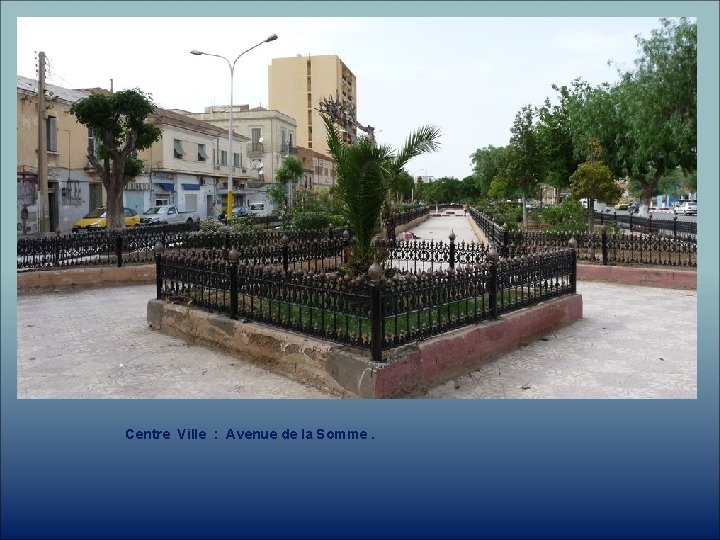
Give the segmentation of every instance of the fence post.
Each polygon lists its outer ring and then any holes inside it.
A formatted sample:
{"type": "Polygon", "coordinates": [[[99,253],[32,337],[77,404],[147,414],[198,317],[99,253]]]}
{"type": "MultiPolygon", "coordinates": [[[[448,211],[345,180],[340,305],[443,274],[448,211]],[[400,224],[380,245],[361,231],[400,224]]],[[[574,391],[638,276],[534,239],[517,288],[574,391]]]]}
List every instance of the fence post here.
{"type": "Polygon", "coordinates": [[[649,213],[649,230],[648,232],[652,234],[652,213],[649,213]]]}
{"type": "Polygon", "coordinates": [[[368,270],[368,275],[372,281],[370,288],[371,294],[371,315],[371,360],[377,362],[382,362],[383,335],[382,326],[383,315],[382,310],[382,284],[381,280],[382,274],[382,269],[375,261],[368,270]]]}
{"type": "Polygon", "coordinates": [[[488,252],[487,257],[489,276],[489,282],[488,284],[489,294],[490,314],[492,319],[498,319],[498,313],[497,292],[498,284],[498,252],[493,245],[488,252]]]}
{"type": "Polygon", "coordinates": [[[607,266],[608,262],[608,253],[607,236],[607,232],[604,226],[601,233],[602,245],[602,264],[607,266]]]}
{"type": "Polygon", "coordinates": [[[223,253],[225,258],[227,258],[230,250],[230,233],[226,231],[224,238],[224,244],[223,253]]]}
{"type": "Polygon", "coordinates": [[[448,237],[450,241],[449,248],[449,267],[454,270],[455,264],[455,240],[456,236],[453,229],[448,237]]]}
{"type": "Polygon", "coordinates": [[[282,250],[282,264],[284,273],[287,274],[288,270],[289,260],[289,238],[285,235],[281,238],[282,250]]]}
{"type": "Polygon", "coordinates": [[[505,256],[507,256],[508,246],[509,242],[508,238],[509,236],[509,232],[507,228],[507,223],[505,223],[503,227],[503,237],[502,241],[501,252],[499,252],[505,256]]]}
{"type": "Polygon", "coordinates": [[[633,213],[630,213],[629,216],[629,229],[632,233],[633,227],[633,213]]]}
{"type": "Polygon", "coordinates": [[[677,238],[677,215],[674,215],[673,218],[673,238],[677,238]]]}
{"type": "Polygon", "coordinates": [[[117,261],[117,267],[122,267],[122,252],[123,236],[121,233],[117,233],[115,240],[115,246],[117,261]]]}
{"type": "Polygon", "coordinates": [[[571,265],[570,274],[571,290],[574,295],[576,293],[577,271],[577,246],[578,244],[576,239],[573,237],[569,240],[568,244],[571,249],[571,265]]]}
{"type": "Polygon", "coordinates": [[[238,305],[238,294],[237,275],[239,256],[239,252],[233,248],[228,255],[229,261],[230,283],[230,319],[237,319],[238,305]]]}
{"type": "Polygon", "coordinates": [[[161,242],[157,242],[155,246],[156,272],[156,299],[162,299],[162,261],[161,259],[164,246],[161,242]]]}

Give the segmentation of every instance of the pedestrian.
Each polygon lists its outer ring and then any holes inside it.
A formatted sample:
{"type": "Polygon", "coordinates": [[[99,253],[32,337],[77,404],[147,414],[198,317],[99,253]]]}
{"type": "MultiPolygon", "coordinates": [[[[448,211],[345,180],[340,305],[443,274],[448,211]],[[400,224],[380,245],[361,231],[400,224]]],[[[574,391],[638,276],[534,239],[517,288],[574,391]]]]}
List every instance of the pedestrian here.
{"type": "Polygon", "coordinates": [[[219,209],[216,202],[213,202],[212,207],[211,205],[210,213],[212,217],[217,219],[219,216],[219,209]]]}
{"type": "Polygon", "coordinates": [[[468,205],[466,202],[463,206],[464,216],[467,216],[468,209],[468,205]]]}

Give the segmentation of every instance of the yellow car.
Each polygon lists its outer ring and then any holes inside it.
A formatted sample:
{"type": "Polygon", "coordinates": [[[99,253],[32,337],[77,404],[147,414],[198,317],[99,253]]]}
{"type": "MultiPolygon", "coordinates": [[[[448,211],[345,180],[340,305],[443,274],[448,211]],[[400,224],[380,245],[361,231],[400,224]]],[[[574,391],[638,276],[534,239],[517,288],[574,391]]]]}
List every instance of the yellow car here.
{"type": "MultiPolygon", "coordinates": [[[[102,207],[88,213],[81,219],[76,221],[72,229],[73,232],[86,231],[95,231],[105,229],[107,225],[106,216],[106,208],[102,207]]],[[[139,226],[140,222],[140,216],[134,209],[124,208],[125,220],[125,227],[132,227],[139,226]]]]}
{"type": "Polygon", "coordinates": [[[620,210],[627,210],[629,206],[629,203],[627,202],[620,202],[615,205],[615,209],[620,210]]]}

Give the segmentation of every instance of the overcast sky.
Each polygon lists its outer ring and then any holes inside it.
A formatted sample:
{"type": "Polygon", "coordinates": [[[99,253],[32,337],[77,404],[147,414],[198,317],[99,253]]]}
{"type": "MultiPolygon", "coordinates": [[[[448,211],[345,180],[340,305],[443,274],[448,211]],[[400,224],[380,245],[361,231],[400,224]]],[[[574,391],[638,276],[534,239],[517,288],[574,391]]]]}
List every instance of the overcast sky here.
{"type": "Polygon", "coordinates": [[[232,58],[274,32],[280,39],[254,49],[237,62],[234,90],[234,103],[268,106],[267,67],[273,57],[336,54],[358,78],[358,121],[375,126],[378,141],[400,147],[411,130],[424,124],[437,124],[442,130],[441,151],[414,159],[407,168],[414,175],[466,177],[472,172],[470,156],[478,147],[507,145],[514,115],[524,104],[541,105],[545,98],[555,96],[551,84],[567,84],[579,77],[593,84],[618,80],[617,69],[610,60],[630,70],[637,55],[636,34],[649,38],[651,30],[660,26],[658,18],[462,18],[18,18],[17,74],[36,78],[36,52],[45,51],[50,65],[47,82],[69,88],[109,87],[112,78],[115,90],[138,87],[152,94],[158,106],[201,112],[205,106],[229,104],[229,69],[222,59],[188,54],[192,48],[232,58]],[[127,39],[128,26],[136,38],[127,39]]]}

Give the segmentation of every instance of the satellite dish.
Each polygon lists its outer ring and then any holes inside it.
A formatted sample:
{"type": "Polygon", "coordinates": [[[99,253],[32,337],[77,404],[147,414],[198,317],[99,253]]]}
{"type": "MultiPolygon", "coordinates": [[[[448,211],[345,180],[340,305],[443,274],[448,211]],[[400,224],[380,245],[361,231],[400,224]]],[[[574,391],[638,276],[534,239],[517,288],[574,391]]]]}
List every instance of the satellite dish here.
{"type": "Polygon", "coordinates": [[[262,136],[258,139],[258,140],[259,143],[263,143],[264,139],[262,136]]]}

